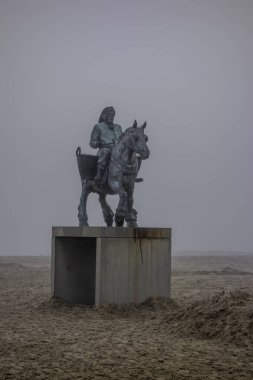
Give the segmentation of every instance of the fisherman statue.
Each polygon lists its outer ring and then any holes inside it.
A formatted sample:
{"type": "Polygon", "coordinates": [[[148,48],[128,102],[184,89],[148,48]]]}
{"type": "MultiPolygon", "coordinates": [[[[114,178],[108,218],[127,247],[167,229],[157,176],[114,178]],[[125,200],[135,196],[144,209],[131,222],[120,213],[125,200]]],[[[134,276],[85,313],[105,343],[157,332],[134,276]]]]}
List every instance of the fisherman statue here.
{"type": "Polygon", "coordinates": [[[119,137],[122,133],[122,129],[120,125],[113,123],[115,115],[115,111],[113,107],[106,107],[102,112],[100,116],[98,124],[95,125],[92,131],[90,141],[90,146],[93,148],[99,148],[98,155],[98,165],[96,177],[95,176],[94,180],[96,184],[101,184],[105,182],[105,170],[110,157],[112,148],[117,141],[119,137]]]}
{"type": "Polygon", "coordinates": [[[95,149],[99,149],[97,156],[81,154],[81,147],[77,148],[76,153],[79,171],[81,177],[82,187],[82,191],[78,210],[79,226],[88,226],[88,219],[86,206],[88,195],[92,192],[98,193],[104,219],[108,227],[112,226],[114,220],[117,227],[122,227],[125,221],[128,227],[137,227],[137,213],[133,206],[133,195],[135,183],[143,180],[136,178],[142,161],[148,158],[150,153],[147,144],[148,139],[144,132],[146,126],[146,122],[140,127],[134,122],[133,126],[128,128],[123,133],[120,125],[113,123],[115,115],[115,111],[113,107],[106,107],[101,113],[98,124],[95,125],[92,131],[90,141],[90,146],[95,149]],[[108,194],[115,194],[119,195],[119,203],[114,216],[114,214],[106,200],[108,194]]]}

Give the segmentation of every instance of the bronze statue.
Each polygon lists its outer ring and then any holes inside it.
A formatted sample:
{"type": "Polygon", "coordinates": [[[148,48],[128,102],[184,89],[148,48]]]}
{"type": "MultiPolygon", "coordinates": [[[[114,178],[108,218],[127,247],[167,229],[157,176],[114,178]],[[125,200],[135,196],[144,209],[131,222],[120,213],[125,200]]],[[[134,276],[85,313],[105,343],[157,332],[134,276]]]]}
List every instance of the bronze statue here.
{"type": "Polygon", "coordinates": [[[115,115],[115,111],[113,107],[106,107],[102,112],[99,119],[99,123],[95,125],[92,131],[90,142],[90,146],[93,148],[99,148],[98,157],[98,165],[97,174],[94,179],[97,184],[101,184],[105,182],[105,169],[107,164],[110,157],[111,151],[114,144],[118,139],[122,132],[121,126],[113,123],[115,115]]]}
{"type": "Polygon", "coordinates": [[[149,156],[150,152],[146,144],[148,139],[144,132],[146,125],[146,121],[140,128],[135,121],[132,127],[127,128],[123,134],[120,126],[113,123],[115,112],[112,107],[107,107],[101,114],[99,121],[93,129],[91,137],[90,144],[93,148],[99,148],[98,156],[81,154],[81,150],[79,146],[76,152],[79,170],[82,183],[82,191],[78,210],[79,226],[88,226],[88,218],[86,209],[86,205],[88,196],[91,192],[95,192],[99,194],[99,199],[107,226],[112,226],[114,218],[116,226],[120,227],[124,225],[125,220],[128,227],[137,227],[137,213],[133,206],[133,195],[135,183],[140,166],[141,160],[146,160],[149,156]],[[119,194],[119,203],[115,215],[106,201],[107,194],[119,194]]]}

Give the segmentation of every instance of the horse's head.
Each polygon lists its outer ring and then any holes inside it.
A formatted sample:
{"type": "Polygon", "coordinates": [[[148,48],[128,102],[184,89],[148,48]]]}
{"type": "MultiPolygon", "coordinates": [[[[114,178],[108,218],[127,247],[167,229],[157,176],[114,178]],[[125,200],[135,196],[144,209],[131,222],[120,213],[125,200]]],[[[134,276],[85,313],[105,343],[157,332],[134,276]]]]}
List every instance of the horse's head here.
{"type": "Polygon", "coordinates": [[[135,119],[133,126],[128,128],[125,130],[125,134],[127,138],[127,145],[129,149],[140,155],[141,159],[145,160],[149,158],[150,153],[149,149],[147,145],[148,137],[145,135],[144,130],[146,126],[146,122],[140,127],[137,126],[137,123],[135,119]]]}

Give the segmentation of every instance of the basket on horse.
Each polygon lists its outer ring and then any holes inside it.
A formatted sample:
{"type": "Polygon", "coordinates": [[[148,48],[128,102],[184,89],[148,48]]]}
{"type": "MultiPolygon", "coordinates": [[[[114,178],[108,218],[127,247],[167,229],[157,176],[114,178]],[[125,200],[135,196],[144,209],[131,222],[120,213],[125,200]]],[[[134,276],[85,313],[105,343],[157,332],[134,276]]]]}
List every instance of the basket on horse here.
{"type": "Polygon", "coordinates": [[[98,156],[83,154],[81,154],[81,149],[79,146],[76,151],[76,154],[79,172],[80,176],[82,180],[90,179],[94,179],[95,175],[96,177],[98,162],[98,156]]]}

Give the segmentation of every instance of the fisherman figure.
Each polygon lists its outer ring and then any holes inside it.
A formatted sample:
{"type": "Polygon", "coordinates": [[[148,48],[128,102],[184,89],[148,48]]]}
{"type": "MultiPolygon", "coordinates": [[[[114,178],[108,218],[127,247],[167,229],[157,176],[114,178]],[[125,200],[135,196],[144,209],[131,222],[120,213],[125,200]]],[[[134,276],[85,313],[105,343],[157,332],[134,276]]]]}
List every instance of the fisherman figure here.
{"type": "Polygon", "coordinates": [[[113,123],[115,115],[115,111],[113,107],[106,107],[102,112],[99,119],[98,123],[93,128],[91,135],[90,142],[90,146],[95,149],[99,147],[98,156],[98,168],[96,177],[94,179],[96,184],[101,184],[105,182],[105,170],[107,166],[111,153],[111,151],[114,145],[118,140],[119,137],[122,133],[122,129],[120,125],[113,123]]]}

